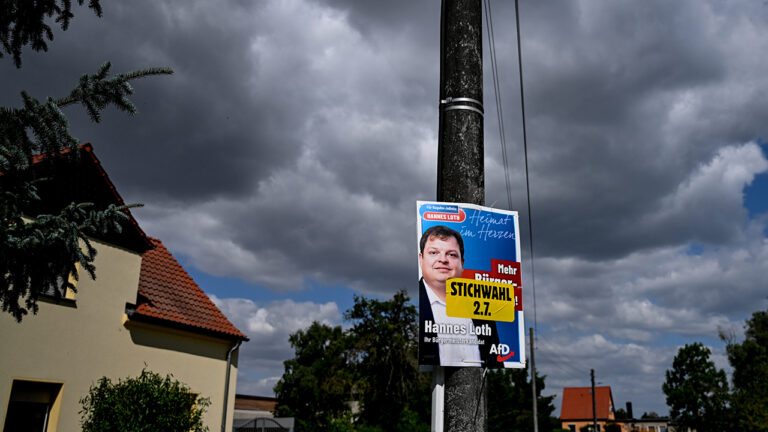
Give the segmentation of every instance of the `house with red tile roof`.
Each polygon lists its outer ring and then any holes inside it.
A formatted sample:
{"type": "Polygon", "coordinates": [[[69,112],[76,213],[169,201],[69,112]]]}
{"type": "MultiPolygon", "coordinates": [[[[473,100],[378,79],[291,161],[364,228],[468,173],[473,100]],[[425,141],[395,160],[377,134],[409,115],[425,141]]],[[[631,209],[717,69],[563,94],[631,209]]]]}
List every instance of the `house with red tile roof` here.
{"type": "MultiPolygon", "coordinates": [[[[120,232],[89,239],[97,250],[95,281],[83,273],[75,283],[77,291],[68,291],[61,297],[49,297],[40,302],[37,315],[29,315],[19,324],[8,314],[0,314],[0,345],[4,353],[0,356],[0,426],[21,425],[20,430],[70,431],[80,429],[80,400],[98,379],[105,376],[114,380],[139,375],[144,368],[163,375],[168,374],[189,386],[194,393],[212,400],[203,419],[209,430],[232,429],[239,346],[249,338],[230,322],[194,281],[160,240],[147,236],[127,209],[127,218],[120,232]]],[[[54,177],[56,182],[39,182],[38,189],[42,201],[24,211],[31,216],[51,212],[72,202],[92,202],[99,206],[125,204],[89,144],[81,147],[76,161],[64,160],[48,163],[42,158],[36,158],[35,165],[42,177],[54,177]]]]}
{"type": "Polygon", "coordinates": [[[247,340],[246,336],[231,323],[199,287],[158,238],[150,238],[154,248],[143,253],[136,302],[126,304],[126,313],[130,321],[155,324],[193,332],[209,336],[237,340],[247,340]]]}
{"type": "Polygon", "coordinates": [[[561,422],[561,427],[572,432],[579,432],[583,426],[591,426],[595,417],[597,422],[597,432],[603,431],[607,423],[615,423],[615,414],[612,394],[610,386],[597,386],[595,389],[595,408],[594,412],[597,417],[593,416],[593,408],[592,387],[567,387],[563,389],[563,393],[560,418],[561,422]]]}
{"type": "Polygon", "coordinates": [[[248,432],[255,431],[277,431],[294,432],[295,419],[291,417],[277,418],[274,416],[277,406],[277,399],[273,397],[269,397],[253,395],[237,394],[235,398],[234,428],[234,432],[244,431],[248,432]]]}

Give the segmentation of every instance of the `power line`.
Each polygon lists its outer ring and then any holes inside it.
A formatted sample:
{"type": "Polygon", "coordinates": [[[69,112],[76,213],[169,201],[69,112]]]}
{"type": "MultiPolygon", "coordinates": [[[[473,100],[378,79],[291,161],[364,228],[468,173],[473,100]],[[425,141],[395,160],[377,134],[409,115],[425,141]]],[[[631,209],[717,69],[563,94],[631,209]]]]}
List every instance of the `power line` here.
{"type": "Polygon", "coordinates": [[[511,184],[509,176],[509,166],[507,153],[506,138],[504,124],[500,84],[498,74],[498,69],[491,7],[490,0],[484,0],[485,8],[485,15],[491,62],[491,66],[495,98],[501,150],[507,197],[507,208],[512,209],[511,188],[511,184]]]}
{"type": "MultiPolygon", "coordinates": [[[[522,63],[520,29],[518,0],[515,0],[515,9],[517,44],[519,72],[521,109],[523,136],[528,217],[530,253],[534,321],[534,333],[538,335],[535,274],[532,210],[530,195],[530,179],[528,159],[527,132],[525,110],[522,63]]],[[[497,59],[492,14],[490,0],[484,0],[486,24],[488,29],[487,34],[489,42],[489,49],[491,60],[491,65],[499,130],[503,169],[504,173],[508,204],[508,208],[512,209],[511,188],[503,114],[502,103],[499,80],[497,59]]]]}
{"type": "Polygon", "coordinates": [[[528,157],[527,135],[524,96],[522,59],[518,0],[515,0],[515,12],[517,35],[517,42],[520,86],[522,122],[524,150],[525,171],[527,199],[529,230],[530,256],[534,315],[534,329],[537,335],[537,321],[536,298],[534,252],[532,214],[531,204],[530,181],[528,157]]]}

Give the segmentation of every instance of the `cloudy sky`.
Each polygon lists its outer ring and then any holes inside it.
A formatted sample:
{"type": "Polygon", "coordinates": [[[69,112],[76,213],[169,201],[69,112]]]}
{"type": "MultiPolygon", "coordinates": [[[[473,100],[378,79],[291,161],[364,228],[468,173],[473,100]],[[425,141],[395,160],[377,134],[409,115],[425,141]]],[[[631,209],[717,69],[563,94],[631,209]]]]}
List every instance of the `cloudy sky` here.
{"type": "MultiPolygon", "coordinates": [[[[171,66],[176,74],[135,82],[138,116],[108,110],[101,125],[90,124],[81,109],[68,109],[74,134],[93,148],[126,201],[147,204],[133,212],[148,235],[160,238],[251,341],[241,350],[238,393],[268,395],[282,372],[282,361],[292,356],[287,335],[316,321],[339,325],[355,294],[385,299],[401,288],[417,293],[415,201],[435,199],[440,1],[270,0],[255,1],[139,0],[105,3],[102,20],[80,7],[68,32],[57,31],[48,53],[25,52],[20,71],[5,57],[0,62],[0,105],[19,105],[22,88],[37,98],[65,95],[83,73],[91,73],[109,59],[117,73],[152,66],[171,66]]],[[[526,321],[537,326],[537,368],[548,377],[545,394],[560,394],[563,386],[589,386],[589,369],[595,368],[598,383],[611,386],[617,407],[631,400],[638,415],[645,411],[668,412],[660,386],[679,346],[698,340],[712,347],[717,365],[727,366],[717,329],[741,333],[744,318],[766,306],[768,196],[768,86],[768,5],[747,1],[521,1],[520,8],[535,254],[536,312],[533,308],[513,1],[492,3],[511,184],[512,208],[522,215],[526,321]]],[[[509,209],[505,186],[486,38],[486,204],[509,209]]]]}

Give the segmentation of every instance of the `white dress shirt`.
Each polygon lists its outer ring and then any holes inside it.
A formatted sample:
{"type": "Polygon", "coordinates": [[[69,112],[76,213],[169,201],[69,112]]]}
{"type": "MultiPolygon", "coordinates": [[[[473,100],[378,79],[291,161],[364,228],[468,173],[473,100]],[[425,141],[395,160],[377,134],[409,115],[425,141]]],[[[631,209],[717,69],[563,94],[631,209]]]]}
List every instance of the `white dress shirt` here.
{"type": "Polygon", "coordinates": [[[454,324],[462,325],[467,334],[440,333],[436,333],[436,336],[447,341],[439,344],[440,364],[443,366],[454,366],[465,367],[479,364],[481,359],[477,342],[478,342],[477,336],[473,334],[468,334],[473,325],[472,319],[467,318],[449,317],[446,313],[446,303],[438,297],[424,280],[425,287],[429,299],[435,323],[454,324]]]}

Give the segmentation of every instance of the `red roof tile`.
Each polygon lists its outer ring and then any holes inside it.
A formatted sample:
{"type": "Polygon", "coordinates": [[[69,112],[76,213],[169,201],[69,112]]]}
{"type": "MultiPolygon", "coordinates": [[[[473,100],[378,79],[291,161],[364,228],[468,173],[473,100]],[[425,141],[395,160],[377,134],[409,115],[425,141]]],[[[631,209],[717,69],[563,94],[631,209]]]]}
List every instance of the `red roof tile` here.
{"type": "Polygon", "coordinates": [[[248,340],[248,338],[231,323],[200,288],[166,248],[159,239],[150,238],[156,249],[145,252],[142,257],[137,303],[135,313],[147,317],[158,319],[173,324],[188,326],[230,338],[248,340]]]}
{"type": "MultiPolygon", "coordinates": [[[[565,387],[563,391],[562,405],[560,418],[563,420],[584,420],[593,418],[591,387],[565,387]]],[[[610,386],[595,386],[596,397],[595,403],[597,419],[606,419],[613,418],[613,404],[610,386]]]]}

